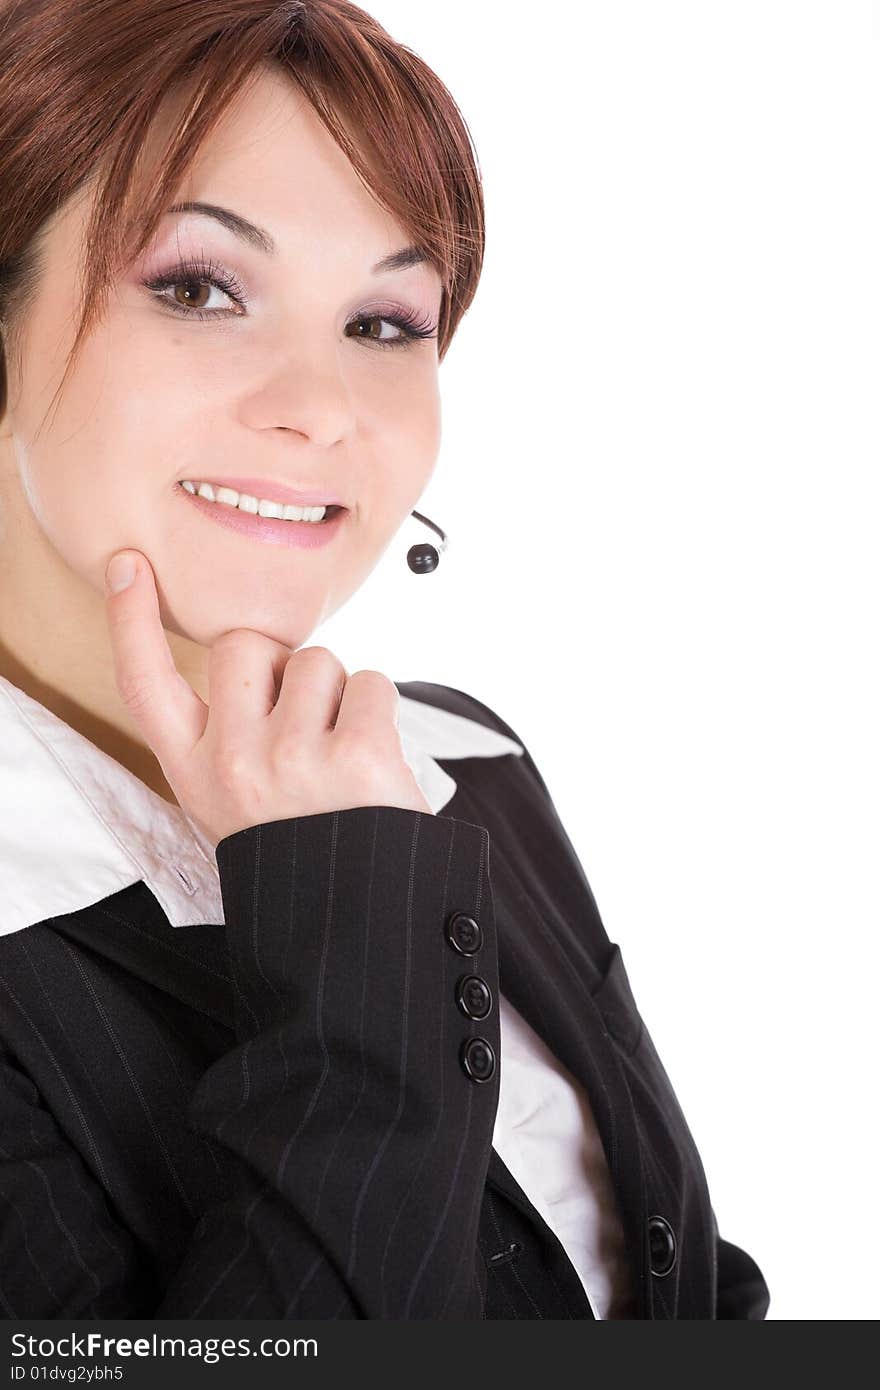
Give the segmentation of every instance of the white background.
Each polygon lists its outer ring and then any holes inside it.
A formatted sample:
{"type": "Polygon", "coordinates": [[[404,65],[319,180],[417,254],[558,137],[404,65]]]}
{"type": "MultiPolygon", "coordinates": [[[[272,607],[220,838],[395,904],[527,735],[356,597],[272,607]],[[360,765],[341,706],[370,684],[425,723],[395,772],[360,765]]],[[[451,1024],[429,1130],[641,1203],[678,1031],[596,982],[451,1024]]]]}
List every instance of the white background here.
{"type": "Polygon", "coordinates": [[[437,572],[417,577],[406,567],[406,549],[433,534],[409,519],[362,590],[309,640],[332,648],[349,669],[378,668],[395,680],[435,681],[471,692],[507,720],[535,758],[587,873],[610,939],[621,943],[634,991],[702,1154],[721,1233],[755,1256],[771,1288],[770,1319],[873,1319],[880,1316],[877,1206],[878,773],[878,255],[879,17],[866,1],[742,0],[531,4],[515,0],[367,0],[365,7],[436,70],[455,96],[475,140],[487,201],[487,255],[481,286],[441,368],[443,443],[436,473],[418,505],[451,536],[437,572]]]}

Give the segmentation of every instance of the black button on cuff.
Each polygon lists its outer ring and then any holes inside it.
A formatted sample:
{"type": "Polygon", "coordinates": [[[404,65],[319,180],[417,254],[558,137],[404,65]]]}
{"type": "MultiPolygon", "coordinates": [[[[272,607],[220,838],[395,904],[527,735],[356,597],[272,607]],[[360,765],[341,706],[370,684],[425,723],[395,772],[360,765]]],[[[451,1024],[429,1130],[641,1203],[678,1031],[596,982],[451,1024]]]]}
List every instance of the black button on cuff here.
{"type": "Polygon", "coordinates": [[[496,1062],[494,1050],[488,1040],[480,1037],[472,1037],[465,1040],[462,1045],[460,1055],[462,1067],[468,1076],[475,1082],[484,1082],[490,1080],[495,1071],[496,1062]]]}
{"type": "Polygon", "coordinates": [[[476,954],[482,945],[483,939],[482,929],[474,918],[463,912],[457,912],[452,914],[447,923],[446,930],[447,939],[452,947],[461,954],[467,956],[476,954]]]}
{"type": "Polygon", "coordinates": [[[668,1221],[661,1216],[656,1215],[649,1218],[648,1224],[652,1274],[660,1278],[670,1273],[676,1262],[676,1243],[674,1233],[668,1221]]]}
{"type": "Polygon", "coordinates": [[[472,974],[460,977],[456,986],[456,1002],[466,1017],[480,1021],[489,1015],[492,1007],[492,994],[487,982],[480,976],[472,974]]]}

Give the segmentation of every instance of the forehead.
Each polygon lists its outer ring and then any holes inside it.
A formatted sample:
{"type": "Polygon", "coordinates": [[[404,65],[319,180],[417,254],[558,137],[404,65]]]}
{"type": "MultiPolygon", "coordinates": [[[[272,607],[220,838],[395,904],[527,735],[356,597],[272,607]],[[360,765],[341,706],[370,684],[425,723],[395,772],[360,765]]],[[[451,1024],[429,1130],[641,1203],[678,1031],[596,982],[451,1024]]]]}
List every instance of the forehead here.
{"type": "MultiPolygon", "coordinates": [[[[398,221],[376,201],[294,81],[275,65],[263,64],[250,84],[242,90],[209,136],[179,185],[174,202],[190,200],[209,202],[235,209],[268,230],[282,248],[308,253],[310,260],[345,257],[346,251],[361,262],[364,242],[379,253],[397,249],[408,239],[398,221]]],[[[147,170],[168,133],[168,125],[185,93],[168,101],[148,140],[145,162],[147,170]]]]}

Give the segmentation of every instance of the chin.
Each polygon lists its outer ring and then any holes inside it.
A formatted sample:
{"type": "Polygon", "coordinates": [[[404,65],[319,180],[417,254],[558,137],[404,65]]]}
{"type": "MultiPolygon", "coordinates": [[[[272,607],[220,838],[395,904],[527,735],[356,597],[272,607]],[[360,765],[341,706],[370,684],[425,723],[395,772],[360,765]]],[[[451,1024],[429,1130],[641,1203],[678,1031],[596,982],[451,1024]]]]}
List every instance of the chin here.
{"type": "Polygon", "coordinates": [[[224,635],[233,630],[244,629],[255,631],[269,640],[295,650],[306,643],[316,624],[304,632],[301,628],[283,630],[283,623],[276,624],[265,611],[247,614],[244,604],[236,617],[217,620],[215,615],[199,615],[189,622],[169,609],[164,600],[160,600],[160,619],[165,633],[208,650],[224,635]]]}

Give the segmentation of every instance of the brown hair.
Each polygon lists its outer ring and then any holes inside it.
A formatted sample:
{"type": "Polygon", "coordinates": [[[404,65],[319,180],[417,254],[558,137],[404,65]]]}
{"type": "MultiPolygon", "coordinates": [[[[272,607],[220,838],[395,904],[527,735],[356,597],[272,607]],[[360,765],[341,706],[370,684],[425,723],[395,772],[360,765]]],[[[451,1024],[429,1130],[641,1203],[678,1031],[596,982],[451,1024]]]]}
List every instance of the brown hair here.
{"type": "MultiPolygon", "coordinates": [[[[479,166],[466,123],[446,86],[417,55],[393,39],[365,10],[341,0],[118,0],[0,0],[0,328],[6,354],[18,356],[22,320],[35,299],[42,268],[42,237],[48,220],[81,187],[95,181],[96,195],[84,242],[86,251],[80,323],[55,402],[84,340],[99,320],[116,275],[146,248],[190,163],[239,90],[256,77],[263,62],[279,63],[303,92],[370,192],[397,220],[441,274],[443,290],[437,349],[440,361],[477,288],[484,251],[484,208],[479,166]],[[129,209],[144,140],[166,97],[178,90],[186,97],[154,169],[143,173],[146,201],[129,209]]],[[[7,404],[7,374],[0,350],[0,419],[7,404]]]]}

